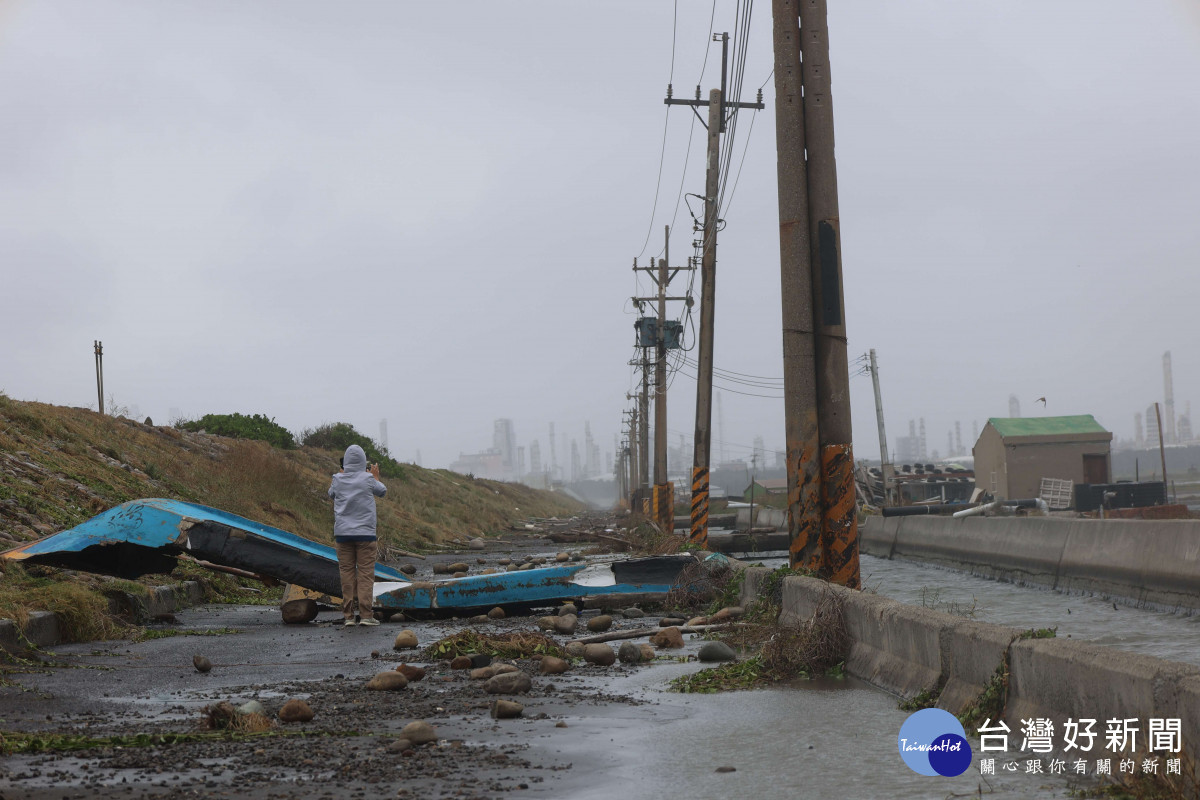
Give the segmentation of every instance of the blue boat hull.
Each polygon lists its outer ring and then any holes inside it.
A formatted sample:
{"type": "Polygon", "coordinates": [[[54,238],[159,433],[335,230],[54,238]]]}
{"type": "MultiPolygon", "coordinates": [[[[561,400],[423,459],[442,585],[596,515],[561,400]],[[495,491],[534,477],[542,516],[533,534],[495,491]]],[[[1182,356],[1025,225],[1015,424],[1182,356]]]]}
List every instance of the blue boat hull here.
{"type": "MultiPolygon", "coordinates": [[[[0,554],[2,558],[132,578],[146,574],[171,572],[180,554],[274,578],[320,594],[336,597],[341,593],[336,551],[330,546],[214,508],[170,499],[145,499],[124,503],[73,528],[0,554]]],[[[472,609],[502,605],[535,605],[595,595],[669,591],[681,569],[695,560],[688,554],[628,560],[599,568],[576,564],[416,583],[394,569],[376,564],[376,608],[398,610],[472,609]],[[582,579],[581,572],[610,571],[582,579]]]]}

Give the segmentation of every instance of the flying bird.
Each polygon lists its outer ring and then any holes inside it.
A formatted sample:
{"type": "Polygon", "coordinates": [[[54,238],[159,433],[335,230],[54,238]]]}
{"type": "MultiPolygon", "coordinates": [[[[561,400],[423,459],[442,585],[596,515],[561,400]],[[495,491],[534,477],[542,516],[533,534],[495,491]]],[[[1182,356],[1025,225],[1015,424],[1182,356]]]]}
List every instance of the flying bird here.
{"type": "Polygon", "coordinates": [[[1047,403],[1046,399],[1044,396],[1036,399],[1034,402],[1040,402],[1044,405],[1042,406],[1045,407],[1047,403]]]}

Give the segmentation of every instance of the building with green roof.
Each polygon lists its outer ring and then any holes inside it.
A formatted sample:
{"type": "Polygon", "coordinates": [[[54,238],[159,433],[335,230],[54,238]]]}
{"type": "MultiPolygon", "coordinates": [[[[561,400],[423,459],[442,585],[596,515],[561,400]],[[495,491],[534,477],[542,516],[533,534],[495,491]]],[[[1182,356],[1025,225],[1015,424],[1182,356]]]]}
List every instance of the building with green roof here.
{"type": "Polygon", "coordinates": [[[1110,483],[1112,435],[1089,414],[1052,417],[990,418],[973,448],[976,486],[998,499],[1025,499],[1039,496],[1042,478],[1066,479],[1078,484],[1110,483]]]}

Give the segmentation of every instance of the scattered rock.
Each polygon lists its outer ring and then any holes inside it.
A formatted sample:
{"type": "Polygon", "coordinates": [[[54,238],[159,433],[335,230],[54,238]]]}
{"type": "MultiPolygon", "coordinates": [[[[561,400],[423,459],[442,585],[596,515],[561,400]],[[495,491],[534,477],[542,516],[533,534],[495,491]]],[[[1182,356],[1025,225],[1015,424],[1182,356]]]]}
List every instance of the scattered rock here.
{"type": "Polygon", "coordinates": [[[312,720],[315,715],[308,703],[303,700],[294,698],[289,700],[283,705],[278,714],[279,719],[284,723],[303,722],[308,722],[312,720]]]}
{"type": "Polygon", "coordinates": [[[497,663],[492,666],[495,675],[498,675],[507,673],[520,671],[519,667],[515,665],[507,663],[497,663]]]}
{"type": "Polygon", "coordinates": [[[449,565],[447,568],[448,571],[453,573],[462,572],[469,572],[470,566],[464,562],[457,562],[449,565]]]}
{"type": "Polygon", "coordinates": [[[544,674],[559,674],[567,671],[570,667],[569,662],[564,659],[552,656],[543,656],[540,665],[540,672],[544,674]]]}
{"type": "Polygon", "coordinates": [[[564,721],[560,721],[556,723],[555,727],[558,728],[567,728],[568,726],[566,722],[564,721]]]}
{"type": "Polygon", "coordinates": [[[569,634],[575,631],[577,623],[577,617],[573,614],[567,614],[553,618],[555,619],[553,629],[560,634],[569,634]]]}
{"type": "Polygon", "coordinates": [[[570,555],[565,552],[559,552],[555,558],[556,562],[561,563],[568,562],[570,559],[570,555]]]}
{"type": "MultiPolygon", "coordinates": [[[[407,575],[411,575],[416,573],[417,569],[415,565],[411,564],[404,564],[399,567],[399,571],[407,575]]],[[[403,740],[397,740],[400,741],[405,741],[403,740]]]]}
{"type": "Polygon", "coordinates": [[[394,669],[404,675],[409,682],[421,681],[426,675],[426,669],[419,667],[402,663],[394,669]]]}
{"type": "Polygon", "coordinates": [[[492,663],[493,657],[489,654],[483,654],[472,654],[468,656],[471,662],[472,667],[477,668],[487,666],[492,663]]]}
{"type": "Polygon", "coordinates": [[[456,670],[470,669],[474,666],[470,656],[463,655],[455,657],[451,660],[450,665],[451,669],[456,670]]]}
{"type": "Polygon", "coordinates": [[[639,645],[642,655],[642,661],[652,661],[656,659],[657,655],[651,645],[644,643],[639,645]]]}
{"type": "Polygon", "coordinates": [[[572,603],[566,603],[557,610],[557,615],[561,616],[569,614],[578,616],[578,608],[572,603]]]}
{"type": "Polygon", "coordinates": [[[737,657],[736,651],[726,643],[718,641],[710,641],[702,645],[698,653],[698,661],[705,662],[736,661],[737,657]]]}
{"type": "Polygon", "coordinates": [[[393,645],[393,649],[398,650],[416,648],[418,645],[418,640],[416,635],[411,629],[404,629],[396,637],[393,645]]]}
{"type": "Polygon", "coordinates": [[[405,689],[408,683],[407,678],[400,672],[390,670],[378,674],[368,681],[365,689],[377,691],[397,691],[405,689]]]}
{"type": "Polygon", "coordinates": [[[660,630],[650,637],[650,644],[656,647],[663,648],[682,648],[684,645],[682,634],[678,627],[668,627],[660,630]]]}
{"type": "Polygon", "coordinates": [[[518,571],[523,571],[533,569],[535,565],[531,563],[526,563],[521,565],[518,569],[518,571]]]}
{"type": "Polygon", "coordinates": [[[466,571],[459,571],[454,573],[453,573],[451,577],[456,579],[466,577],[469,573],[466,571]]]}
{"type": "Polygon", "coordinates": [[[583,657],[586,662],[603,666],[608,666],[614,663],[616,658],[616,654],[609,645],[601,643],[584,645],[583,657]]]}
{"type": "Polygon", "coordinates": [[[518,571],[520,568],[518,565],[511,563],[505,566],[505,571],[508,572],[518,571]]]}
{"type": "Polygon", "coordinates": [[[661,627],[672,627],[684,625],[686,621],[682,618],[676,617],[665,617],[660,620],[659,625],[661,627]]]}
{"type": "Polygon", "coordinates": [[[631,607],[621,611],[623,617],[632,619],[645,617],[645,612],[639,608],[631,607]]]}
{"type": "Polygon", "coordinates": [[[694,626],[703,625],[709,624],[709,619],[703,616],[700,616],[689,619],[685,624],[690,627],[694,626]]]}
{"type": "Polygon", "coordinates": [[[625,641],[620,646],[617,655],[618,659],[623,663],[639,663],[644,660],[640,645],[629,641],[625,641]]]}
{"type": "Polygon", "coordinates": [[[573,641],[566,644],[565,649],[566,656],[569,658],[582,658],[583,656],[585,645],[581,642],[577,641],[573,641]]]}
{"type": "Polygon", "coordinates": [[[498,574],[499,570],[492,568],[486,568],[481,570],[479,574],[481,575],[485,575],[498,574]]]}
{"type": "Polygon", "coordinates": [[[483,565],[486,564],[486,559],[485,559],[481,557],[476,559],[476,563],[479,565],[483,565]]]}
{"type": "Polygon", "coordinates": [[[745,612],[744,607],[727,607],[723,608],[708,618],[710,623],[717,623],[724,622],[742,617],[745,612]]]}
{"type": "Polygon", "coordinates": [[[303,598],[286,601],[281,608],[282,619],[285,624],[303,624],[314,620],[318,615],[319,610],[316,601],[308,598],[303,598]]]}
{"type": "Polygon", "coordinates": [[[484,614],[480,614],[472,617],[468,621],[469,623],[474,624],[480,624],[487,623],[491,621],[488,615],[484,614]]]}
{"type": "Polygon", "coordinates": [[[193,660],[193,664],[196,670],[201,673],[207,673],[211,671],[212,665],[211,661],[206,657],[199,655],[194,655],[193,660]]]}
{"type": "Polygon", "coordinates": [[[486,545],[482,538],[475,538],[468,542],[468,549],[478,551],[486,549],[486,545]]]}
{"type": "Polygon", "coordinates": [[[589,631],[594,632],[601,632],[606,631],[611,627],[613,619],[610,615],[599,615],[588,620],[586,626],[589,631]]]}
{"type": "Polygon", "coordinates": [[[373,650],[369,656],[373,659],[379,659],[381,656],[381,652],[378,650],[373,650]]]}
{"type": "Polygon", "coordinates": [[[487,613],[488,617],[492,619],[503,619],[506,615],[502,607],[495,607],[487,613]]]}
{"type": "Polygon", "coordinates": [[[520,671],[495,675],[484,683],[483,688],[486,692],[493,694],[517,694],[529,691],[532,686],[530,675],[520,671]]]}
{"type": "Polygon", "coordinates": [[[498,560],[498,564],[502,566],[507,566],[512,564],[512,560],[506,557],[498,560]]]}
{"type": "Polygon", "coordinates": [[[532,559],[532,563],[536,565],[543,565],[547,563],[547,559],[544,557],[536,557],[532,559]]]}
{"type": "Polygon", "coordinates": [[[491,717],[495,719],[507,719],[520,717],[525,707],[517,702],[497,698],[491,705],[490,710],[491,717]]]}
{"type": "Polygon", "coordinates": [[[408,740],[414,745],[419,745],[434,741],[436,741],[437,737],[434,727],[425,721],[415,721],[405,726],[400,732],[400,737],[408,740]]]}
{"type": "Polygon", "coordinates": [[[412,749],[413,745],[409,739],[405,738],[398,738],[389,743],[385,748],[388,753],[400,753],[412,749]]]}
{"type": "Polygon", "coordinates": [[[544,616],[535,621],[538,628],[549,631],[555,630],[557,617],[553,616],[544,616]]]}
{"type": "Polygon", "coordinates": [[[258,700],[250,700],[237,708],[237,713],[244,715],[257,714],[266,716],[266,711],[263,705],[258,700]]]}
{"type": "Polygon", "coordinates": [[[435,574],[446,574],[452,571],[448,564],[440,563],[434,563],[432,566],[432,572],[435,574]]]}
{"type": "Polygon", "coordinates": [[[735,772],[736,768],[732,766],[721,766],[716,768],[715,773],[728,773],[735,772]]]}
{"type": "Polygon", "coordinates": [[[495,669],[491,665],[470,670],[469,675],[469,679],[474,680],[487,680],[491,678],[495,675],[495,669]]]}

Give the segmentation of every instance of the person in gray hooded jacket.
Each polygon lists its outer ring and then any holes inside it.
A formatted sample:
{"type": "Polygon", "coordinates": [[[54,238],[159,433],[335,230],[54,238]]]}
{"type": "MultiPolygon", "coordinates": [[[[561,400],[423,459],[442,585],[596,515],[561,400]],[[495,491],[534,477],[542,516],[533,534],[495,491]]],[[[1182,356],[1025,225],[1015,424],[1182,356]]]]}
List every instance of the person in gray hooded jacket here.
{"type": "Polygon", "coordinates": [[[375,498],[385,496],[386,486],[380,482],[379,464],[370,464],[369,472],[365,453],[359,445],[350,445],[345,452],[340,473],[333,475],[328,494],[334,503],[334,535],[342,589],[342,608],[345,626],[355,626],[354,604],[357,599],[360,625],[378,625],[373,615],[373,581],[377,551],[376,523],[377,517],[375,498]]]}

